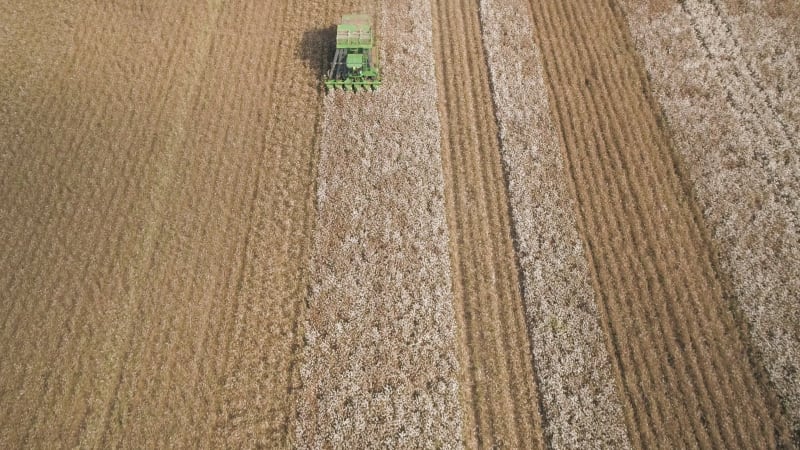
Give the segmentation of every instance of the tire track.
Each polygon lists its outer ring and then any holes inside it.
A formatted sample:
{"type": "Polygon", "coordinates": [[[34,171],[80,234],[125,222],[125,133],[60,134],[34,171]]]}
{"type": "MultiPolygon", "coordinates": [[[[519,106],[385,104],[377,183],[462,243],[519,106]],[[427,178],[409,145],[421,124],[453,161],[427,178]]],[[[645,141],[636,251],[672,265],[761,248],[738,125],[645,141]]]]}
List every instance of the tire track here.
{"type": "Polygon", "coordinates": [[[798,435],[798,421],[797,328],[798,257],[797,214],[798,166],[794,146],[791,103],[794,87],[786,84],[797,64],[790,22],[785,15],[797,13],[783,3],[784,13],[766,19],[768,12],[754,4],[744,8],[759,10],[758,14],[730,15],[720,2],[705,4],[687,0],[655,13],[637,2],[623,2],[637,46],[644,55],[648,72],[653,78],[656,95],[675,132],[676,149],[683,159],[719,251],[722,272],[730,277],[731,304],[741,308],[741,320],[748,322],[754,357],[762,360],[798,435]],[[744,39],[739,26],[757,33],[744,39]],[[774,44],[776,35],[786,38],[774,44]]]}
{"type": "Polygon", "coordinates": [[[540,54],[534,42],[527,1],[505,1],[481,0],[481,22],[484,28],[483,39],[487,53],[500,132],[500,140],[504,166],[507,173],[517,255],[522,269],[523,291],[531,339],[542,398],[543,420],[548,443],[554,448],[629,447],[621,403],[616,394],[610,358],[604,345],[596,303],[593,296],[588,264],[585,259],[569,195],[560,152],[557,132],[551,119],[540,54]]]}
{"type": "Polygon", "coordinates": [[[573,191],[578,201],[579,224],[591,259],[595,286],[617,375],[618,388],[626,404],[628,428],[634,446],[749,447],[771,441],[786,430],[754,376],[740,332],[722,299],[722,293],[711,258],[712,251],[690,193],[684,190],[674,166],[669,140],[652,102],[643,69],[614,3],[599,0],[590,2],[530,2],[538,42],[543,51],[554,115],[559,125],[573,191]]]}
{"type": "Polygon", "coordinates": [[[507,196],[488,75],[482,43],[477,1],[434,1],[434,43],[438,51],[437,76],[439,83],[443,165],[445,176],[448,224],[450,229],[453,286],[461,346],[463,404],[465,408],[465,437],[469,446],[505,445],[513,448],[544,445],[537,387],[524,314],[518,264],[514,254],[507,196]]]}

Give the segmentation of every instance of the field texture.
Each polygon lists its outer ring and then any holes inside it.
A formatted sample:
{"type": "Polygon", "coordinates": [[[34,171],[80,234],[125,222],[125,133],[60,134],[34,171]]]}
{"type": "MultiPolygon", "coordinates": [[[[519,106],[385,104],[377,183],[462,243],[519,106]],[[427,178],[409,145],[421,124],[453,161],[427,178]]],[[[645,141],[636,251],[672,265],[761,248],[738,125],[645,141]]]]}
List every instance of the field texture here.
{"type": "Polygon", "coordinates": [[[26,30],[47,29],[46,37],[30,37],[44,49],[34,59],[21,54],[3,76],[7,85],[0,135],[3,144],[2,185],[2,340],[0,441],[5,448],[21,444],[105,447],[123,443],[130,446],[275,445],[286,443],[293,409],[300,339],[295,327],[306,297],[308,256],[314,207],[315,134],[313,125],[320,109],[317,75],[306,62],[323,58],[324,46],[301,45],[307,32],[331,24],[340,12],[316,4],[210,3],[176,2],[82,2],[56,7],[28,2],[3,6],[3,23],[24,40],[26,30]]]}
{"type": "Polygon", "coordinates": [[[530,338],[541,387],[541,400],[547,441],[553,448],[585,448],[599,445],[617,448],[629,446],[621,405],[614,387],[609,356],[603,342],[598,313],[590,282],[588,266],[572,210],[556,128],[551,119],[540,53],[534,42],[530,16],[517,12],[529,10],[526,0],[508,1],[482,0],[481,16],[500,133],[501,149],[508,188],[530,338]]]}
{"type": "Polygon", "coordinates": [[[798,236],[800,108],[800,4],[795,0],[506,0],[358,0],[32,1],[0,3],[0,405],[0,447],[362,448],[788,448],[800,446],[800,240],[798,236]],[[333,53],[335,24],[350,11],[372,14],[376,24],[385,85],[376,93],[323,93],[320,80],[333,53]]]}
{"type": "Polygon", "coordinates": [[[657,442],[665,446],[705,445],[718,447],[772,445],[786,433],[785,426],[763,384],[756,378],[743,336],[722,296],[722,289],[713,259],[713,252],[690,191],[682,185],[671,150],[671,143],[657,106],[652,99],[644,66],[634,48],[620,9],[607,1],[554,1],[531,2],[535,28],[542,50],[551,96],[578,207],[576,212],[592,266],[596,291],[617,376],[618,390],[623,394],[630,437],[635,447],[657,442]]]}
{"type": "Polygon", "coordinates": [[[436,108],[437,95],[434,84],[427,82],[434,77],[429,4],[419,0],[385,2],[377,16],[385,43],[384,70],[405,81],[403,86],[393,83],[375,93],[337,93],[326,96],[320,136],[320,152],[317,197],[317,215],[302,379],[303,384],[297,441],[301,447],[386,446],[405,449],[422,446],[455,447],[460,440],[461,412],[459,405],[458,373],[444,203],[443,181],[439,156],[439,119],[436,108]]]}
{"type": "Polygon", "coordinates": [[[433,2],[434,44],[437,48],[436,67],[440,95],[439,110],[442,128],[442,165],[445,177],[447,217],[451,235],[450,246],[454,302],[458,320],[463,382],[462,399],[465,411],[465,439],[469,446],[507,445],[511,447],[543,445],[537,382],[533,369],[529,338],[526,331],[517,261],[514,256],[507,194],[499,149],[498,130],[494,118],[489,80],[481,38],[478,3],[466,0],[438,0],[433,2]]]}
{"type": "Polygon", "coordinates": [[[796,78],[800,72],[800,8],[778,2],[756,2],[752,6],[730,2],[687,2],[653,10],[632,2],[624,2],[632,29],[654,83],[654,91],[672,126],[678,150],[719,250],[719,259],[723,272],[729,276],[732,303],[741,310],[749,327],[755,354],[761,358],[793,424],[793,434],[800,437],[800,308],[796,305],[800,294],[800,196],[800,160],[797,155],[800,141],[800,85],[796,78]]]}

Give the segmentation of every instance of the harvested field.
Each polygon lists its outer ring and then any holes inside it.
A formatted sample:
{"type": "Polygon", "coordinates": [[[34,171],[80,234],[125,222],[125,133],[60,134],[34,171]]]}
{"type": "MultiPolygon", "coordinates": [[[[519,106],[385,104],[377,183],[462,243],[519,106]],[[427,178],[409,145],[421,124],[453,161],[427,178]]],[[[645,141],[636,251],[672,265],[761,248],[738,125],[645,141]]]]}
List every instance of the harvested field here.
{"type": "Polygon", "coordinates": [[[301,371],[303,384],[297,438],[303,448],[388,446],[393,448],[456,447],[460,441],[461,417],[458,386],[458,365],[455,350],[455,328],[447,248],[448,236],[445,218],[443,184],[439,154],[439,119],[436,108],[437,95],[434,83],[429,4],[419,0],[385,2],[378,15],[384,43],[384,70],[405,83],[391,83],[375,93],[333,93],[326,96],[320,138],[320,153],[317,198],[317,224],[315,232],[304,363],[301,371]]]}
{"type": "Polygon", "coordinates": [[[0,4],[0,404],[0,447],[425,448],[770,448],[800,446],[800,307],[798,218],[800,106],[798,0],[658,0],[518,0],[152,1],[29,1],[0,4]],[[376,21],[384,84],[376,93],[323,93],[321,79],[333,54],[335,25],[343,13],[368,12],[376,21]]]}
{"type": "Polygon", "coordinates": [[[1,94],[8,98],[0,117],[0,139],[4,144],[0,195],[2,199],[0,284],[3,288],[0,387],[4,407],[0,417],[0,446],[71,446],[215,446],[285,445],[291,436],[299,336],[295,329],[306,292],[314,192],[315,136],[313,127],[296,131],[296,123],[313,123],[319,110],[317,76],[304,59],[322,60],[324,48],[309,47],[310,56],[300,51],[305,33],[333,22],[338,12],[312,3],[276,8],[258,1],[237,4],[174,2],[74,4],[52,9],[51,5],[26,2],[3,7],[3,17],[22,28],[53,22],[62,35],[43,38],[43,47],[65,42],[40,54],[54,59],[42,67],[26,66],[37,77],[4,78],[3,82],[21,87],[1,94]]]}
{"type": "Polygon", "coordinates": [[[719,251],[721,270],[729,276],[734,306],[741,309],[750,331],[752,342],[791,419],[794,436],[800,437],[800,308],[796,307],[800,292],[800,218],[800,165],[797,151],[800,140],[800,85],[796,81],[800,51],[800,8],[788,8],[785,14],[774,1],[747,6],[732,2],[703,3],[691,1],[654,11],[637,2],[624,2],[630,26],[654,84],[655,94],[674,133],[675,144],[719,251]]]}
{"type": "Polygon", "coordinates": [[[539,396],[525,321],[517,263],[512,242],[509,207],[489,84],[489,77],[482,43],[477,2],[464,0],[438,0],[433,2],[433,26],[442,134],[441,150],[446,192],[447,218],[451,237],[450,246],[454,301],[458,324],[462,367],[462,396],[466,444],[471,447],[508,446],[512,448],[543,446],[539,396]]]}
{"type": "Polygon", "coordinates": [[[501,149],[508,186],[517,252],[520,264],[528,327],[541,390],[546,439],[552,448],[629,447],[621,404],[615,390],[609,355],[605,348],[587,263],[575,220],[556,129],[551,118],[540,54],[534,42],[530,18],[526,1],[481,0],[481,18],[500,132],[501,149]]]}
{"type": "Polygon", "coordinates": [[[592,266],[594,284],[624,406],[630,439],[635,447],[657,445],[671,448],[688,446],[741,447],[774,446],[788,439],[786,425],[768,391],[756,378],[742,333],[723,298],[712,250],[691,194],[684,189],[676,169],[669,138],[650,92],[646,74],[619,9],[605,1],[559,1],[531,2],[537,41],[540,46],[572,187],[578,206],[576,213],[592,266]]]}

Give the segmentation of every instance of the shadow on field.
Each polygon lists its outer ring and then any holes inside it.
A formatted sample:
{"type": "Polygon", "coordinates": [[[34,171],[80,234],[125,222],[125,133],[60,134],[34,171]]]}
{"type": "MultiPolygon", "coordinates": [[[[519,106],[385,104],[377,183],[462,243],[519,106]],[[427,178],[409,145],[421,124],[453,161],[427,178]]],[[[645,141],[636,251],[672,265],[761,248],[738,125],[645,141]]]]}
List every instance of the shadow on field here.
{"type": "Polygon", "coordinates": [[[336,26],[332,25],[328,27],[309,30],[304,33],[299,46],[298,55],[312,71],[317,78],[321,79],[327,70],[334,53],[336,32],[336,26]]]}

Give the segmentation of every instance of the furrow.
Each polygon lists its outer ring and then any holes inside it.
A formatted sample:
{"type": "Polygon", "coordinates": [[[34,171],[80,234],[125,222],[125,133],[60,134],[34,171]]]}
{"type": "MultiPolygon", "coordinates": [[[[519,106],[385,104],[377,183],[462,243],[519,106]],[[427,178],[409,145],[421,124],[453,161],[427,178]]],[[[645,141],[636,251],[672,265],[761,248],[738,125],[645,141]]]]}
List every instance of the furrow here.
{"type": "MultiPolygon", "coordinates": [[[[462,56],[462,65],[456,68],[469,76],[458,79],[462,84],[459,91],[469,95],[462,95],[453,118],[464,129],[456,148],[463,150],[457,153],[456,167],[467,168],[460,190],[471,192],[473,201],[466,204],[460,211],[473,210],[485,226],[476,227],[467,220],[467,226],[472,226],[476,235],[467,240],[473,247],[473,253],[467,261],[479,261],[483,257],[487,263],[473,265],[477,298],[491,299],[488,304],[476,309],[481,316],[474,326],[488,331],[494,348],[487,349],[490,353],[501,354],[509,347],[508,335],[499,324],[513,325],[500,316],[501,302],[498,297],[504,296],[504,286],[498,285],[498,273],[494,271],[497,256],[490,233],[492,229],[500,229],[494,221],[494,210],[487,205],[497,203],[490,198],[494,192],[486,174],[483,151],[487,146],[493,149],[482,126],[483,121],[474,120],[479,115],[487,119],[486,110],[475,105],[481,97],[481,84],[475,80],[483,80],[475,67],[476,58],[471,58],[466,54],[462,56]],[[480,151],[463,151],[467,149],[476,149],[480,151]]],[[[463,40],[453,40],[452,52],[458,55],[461,49],[477,48],[472,38],[477,35],[474,30],[467,28],[472,24],[470,20],[470,5],[455,7],[449,5],[448,12],[460,11],[449,24],[451,29],[464,29],[463,40]]],[[[508,411],[507,421],[493,421],[499,430],[496,435],[510,436],[511,442],[518,442],[519,438],[514,427],[517,420],[510,390],[497,393],[502,408],[508,411]]],[[[508,380],[511,374],[509,357],[498,365],[487,366],[489,380],[508,380]]],[[[495,410],[488,413],[496,416],[495,410]]],[[[524,397],[525,392],[519,394],[524,397]]]]}
{"type": "MultiPolygon", "coordinates": [[[[586,119],[586,104],[582,102],[575,103],[571,97],[565,97],[554,104],[562,118],[562,132],[568,141],[567,145],[573,145],[597,151],[601,148],[601,141],[594,141],[597,132],[591,132],[586,128],[594,124],[586,119]],[[573,116],[578,118],[574,128],[571,124],[573,116]],[[571,131],[580,127],[581,133],[576,134],[571,131]],[[568,109],[580,111],[577,115],[568,109]]],[[[566,158],[568,165],[578,168],[573,174],[579,208],[592,207],[581,217],[589,223],[593,222],[593,198],[585,198],[586,190],[578,189],[587,178],[592,184],[592,192],[598,192],[601,202],[609,203],[605,187],[610,184],[607,178],[603,180],[602,187],[596,180],[600,174],[586,169],[586,163],[580,159],[566,158]]],[[[612,272],[611,276],[606,275],[600,278],[596,283],[611,284],[598,290],[599,295],[607,295],[606,292],[618,290],[629,291],[641,288],[641,283],[648,280],[640,278],[635,280],[620,276],[616,266],[597,262],[602,259],[602,255],[594,256],[594,250],[591,254],[595,260],[594,267],[599,272],[612,272]],[[631,281],[637,282],[638,286],[632,286],[631,281]]],[[[634,362],[626,369],[633,372],[634,377],[627,377],[630,381],[641,380],[652,386],[654,381],[652,364],[643,360],[640,350],[635,347],[629,348],[621,347],[622,356],[632,358],[634,362]],[[644,372],[639,371],[644,367],[644,372]]],[[[642,417],[638,422],[646,421],[653,427],[661,427],[663,422],[658,402],[651,405],[646,398],[633,391],[633,401],[636,406],[632,415],[642,417]],[[658,408],[652,411],[651,406],[658,408]]],[[[545,67],[555,66],[550,85],[551,92],[555,82],[571,85],[573,89],[577,89],[572,82],[564,79],[566,71],[555,57],[555,46],[544,46],[545,54],[545,67]]],[[[601,210],[599,228],[600,235],[608,235],[608,228],[616,229],[620,225],[614,216],[609,217],[609,211],[601,210]]],[[[615,258],[621,261],[622,270],[626,273],[635,273],[631,266],[633,257],[620,257],[615,246],[610,249],[615,258]]],[[[616,311],[622,306],[628,308],[621,314],[623,318],[630,315],[631,303],[626,302],[619,306],[611,305],[610,314],[619,316],[616,311]]],[[[549,33],[562,32],[565,28],[554,28],[552,23],[545,21],[535,29],[544,31],[546,26],[549,33]]],[[[634,333],[638,335],[652,331],[633,323],[634,333]]],[[[569,38],[565,34],[553,36],[561,42],[569,42],[569,38]]],[[[571,56],[566,61],[568,67],[576,62],[571,56]]],[[[628,246],[619,249],[629,255],[631,250],[628,246]]],[[[634,434],[632,437],[635,441],[640,437],[634,434]]],[[[587,245],[592,251],[592,242],[587,245]]],[[[629,333],[622,333],[626,338],[629,333]]],[[[563,52],[565,56],[571,52],[563,52]]],[[[540,37],[540,42],[546,38],[540,37]]],[[[629,235],[624,239],[631,239],[629,235]]]]}
{"type": "Polygon", "coordinates": [[[796,141],[796,87],[789,80],[796,68],[798,34],[791,24],[796,12],[787,5],[737,5],[731,2],[700,3],[686,0],[669,8],[653,10],[630,1],[621,2],[654,87],[654,93],[673,130],[677,152],[694,187],[702,216],[707,221],[719,253],[720,269],[728,278],[731,308],[738,320],[747,324],[752,345],[751,358],[764,364],[769,383],[773,385],[792,421],[793,435],[800,435],[800,399],[797,367],[798,329],[800,322],[794,300],[798,294],[798,235],[797,200],[799,164],[793,148],[796,141]],[[667,41],[680,43],[674,52],[664,46],[667,41]]]}
{"type": "MultiPolygon", "coordinates": [[[[621,130],[619,124],[614,122],[613,118],[627,114],[627,111],[621,111],[617,110],[612,112],[604,111],[600,112],[603,116],[611,118],[610,125],[616,135],[633,142],[637,145],[642,145],[646,140],[640,133],[634,132],[634,136],[629,135],[625,138],[625,132],[621,130]]],[[[670,315],[670,311],[666,308],[661,311],[664,318],[668,323],[659,333],[666,333],[667,339],[675,341],[675,336],[672,330],[676,328],[680,330],[679,324],[685,323],[683,321],[676,323],[675,319],[670,315]]],[[[672,352],[667,348],[668,354],[664,355],[668,358],[668,361],[677,361],[682,372],[682,376],[687,376],[687,371],[683,362],[683,355],[672,352]]],[[[656,234],[668,231],[666,230],[652,230],[652,221],[647,220],[643,222],[637,218],[634,218],[639,222],[638,227],[644,229],[647,233],[656,234]]],[[[609,80],[603,79],[602,82],[608,87],[607,91],[615,92],[624,92],[624,87],[614,80],[609,80]]],[[[631,195],[639,202],[644,201],[648,201],[652,202],[652,196],[646,197],[649,192],[645,191],[641,197],[635,193],[628,193],[625,195],[631,195]]],[[[625,173],[627,178],[632,179],[632,177],[624,163],[617,160],[617,171],[625,173]]],[[[675,297],[677,293],[673,287],[667,286],[669,290],[667,296],[675,297]]],[[[706,410],[704,414],[714,414],[714,408],[705,403],[706,410]]],[[[611,102],[606,97],[605,101],[613,105],[625,105],[625,101],[611,102]]],[[[700,389],[702,398],[708,394],[701,384],[700,389]]],[[[690,408],[697,410],[697,404],[692,404],[690,408]]],[[[668,270],[662,267],[655,270],[662,271],[668,270]]],[[[593,63],[599,65],[600,61],[594,60],[593,63]]],[[[586,24],[584,19],[580,19],[585,27],[586,24]]],[[[612,131],[606,130],[606,134],[611,134],[612,131]]],[[[691,290],[691,288],[684,286],[685,290],[691,290]]],[[[701,373],[700,376],[701,382],[704,382],[701,373]]],[[[691,339],[691,335],[687,338],[684,336],[685,339],[691,339]]],[[[589,55],[582,55],[588,59],[589,55]]],[[[665,362],[662,359],[662,368],[665,362]]],[[[695,360],[690,359],[690,364],[695,360]]],[[[658,175],[652,175],[657,179],[658,175]]],[[[651,186],[654,183],[646,183],[651,186]]],[[[697,376],[697,370],[693,372],[697,376]]],[[[716,430],[712,429],[713,434],[716,430]]]]}
{"type": "MultiPolygon", "coordinates": [[[[477,363],[473,362],[479,360],[478,346],[473,345],[474,336],[482,330],[472,328],[472,321],[467,319],[470,313],[462,302],[454,302],[457,328],[461,342],[459,349],[461,392],[461,401],[464,406],[463,425],[466,446],[470,447],[483,446],[481,438],[475,431],[488,427],[482,414],[475,413],[483,406],[479,400],[481,396],[476,392],[479,387],[470,388],[479,375],[477,363]]],[[[451,235],[449,245],[453,283],[452,287],[454,298],[462,298],[469,289],[470,277],[466,275],[469,268],[466,263],[462,248],[466,232],[459,235],[451,235]]],[[[452,151],[441,155],[444,172],[450,174],[451,183],[444,183],[445,197],[450,198],[452,203],[459,205],[464,203],[462,192],[454,187],[460,185],[460,172],[454,169],[455,159],[452,151]]],[[[442,61],[447,59],[446,44],[437,38],[442,35],[440,22],[435,20],[432,24],[434,47],[437,51],[437,60],[442,61]]],[[[441,120],[442,141],[455,148],[455,134],[449,132],[449,123],[441,120]]],[[[450,79],[450,68],[445,65],[437,67],[439,79],[450,79]]],[[[448,98],[455,98],[450,95],[440,95],[439,108],[449,108],[448,98]]],[[[441,17],[446,17],[443,4],[434,4],[431,8],[440,8],[435,12],[441,17]]],[[[462,216],[454,215],[452,221],[461,229],[462,216]]],[[[492,420],[492,416],[487,416],[488,421],[492,420]]]]}
{"type": "Polygon", "coordinates": [[[472,366],[463,368],[462,397],[468,417],[465,438],[470,445],[490,446],[500,443],[511,446],[542,445],[543,439],[538,393],[522,300],[518,266],[514,252],[509,207],[485,55],[483,49],[477,2],[436,1],[434,5],[435,44],[440,56],[437,60],[437,75],[442,103],[439,108],[442,124],[442,151],[447,191],[448,222],[452,238],[450,247],[456,307],[462,327],[459,332],[463,362],[472,366]]]}
{"type": "Polygon", "coordinates": [[[633,399],[624,406],[645,411],[625,414],[632,439],[636,445],[689,446],[753,446],[757,440],[770,441],[781,427],[768,412],[763,388],[756,383],[753,369],[744,351],[741,332],[732,322],[712,260],[713,250],[704,234],[691,193],[683,189],[671,156],[671,145],[649,96],[645,74],[613,2],[599,1],[589,2],[530,2],[536,28],[546,67],[554,65],[557,78],[549,78],[551,103],[561,103],[555,118],[562,122],[562,145],[570,167],[582,167],[572,178],[579,205],[579,226],[592,258],[592,276],[597,278],[605,333],[625,337],[618,345],[608,339],[610,353],[623,352],[622,357],[612,360],[628,381],[619,385],[622,395],[633,399]],[[600,226],[588,216],[604,217],[600,226]],[[583,182],[597,179],[590,191],[583,182]],[[623,273],[612,270],[616,266],[627,268],[623,273]],[[634,276],[633,285],[625,280],[634,276]],[[740,406],[751,405],[746,412],[740,406]]]}
{"type": "Polygon", "coordinates": [[[556,130],[550,118],[546,86],[543,79],[540,54],[534,43],[529,15],[517,13],[528,10],[527,2],[507,3],[485,0],[481,4],[481,18],[499,123],[504,167],[508,175],[512,214],[522,272],[526,310],[543,400],[545,429],[554,448],[568,448],[599,446],[629,447],[621,404],[615,393],[610,359],[603,344],[598,312],[590,283],[589,270],[583,256],[566,186],[556,130]],[[575,266],[570,268],[564,261],[571,261],[575,266]]]}
{"type": "MultiPolygon", "coordinates": [[[[328,12],[335,7],[347,8],[348,3],[329,5],[319,2],[283,5],[280,18],[272,19],[273,7],[252,1],[253,15],[241,11],[225,23],[230,30],[237,30],[243,21],[253,25],[247,30],[255,36],[266,28],[272,32],[262,40],[265,47],[276,50],[266,58],[253,54],[254,70],[242,73],[256,78],[255,92],[261,92],[269,98],[254,104],[254,116],[261,127],[256,132],[231,130],[231,134],[244,133],[258,155],[253,190],[248,199],[249,219],[237,282],[231,286],[232,303],[225,312],[224,338],[218,344],[227,350],[218,370],[221,387],[217,403],[220,412],[210,439],[218,446],[248,446],[289,447],[294,439],[294,421],[298,399],[296,362],[301,356],[296,344],[298,338],[298,324],[303,321],[305,289],[309,281],[307,265],[310,253],[313,219],[306,206],[314,194],[312,174],[305,170],[316,163],[315,124],[320,115],[317,60],[321,58],[326,45],[319,30],[336,19],[328,12]],[[259,69],[267,69],[267,75],[263,80],[259,69]],[[269,17],[272,26],[259,22],[269,17]],[[282,95],[285,91],[294,92],[290,98],[282,95]],[[311,124],[300,131],[297,124],[311,124]]],[[[226,103],[233,112],[242,104],[226,103]]],[[[242,36],[242,48],[247,48],[248,36],[242,36]]]]}

